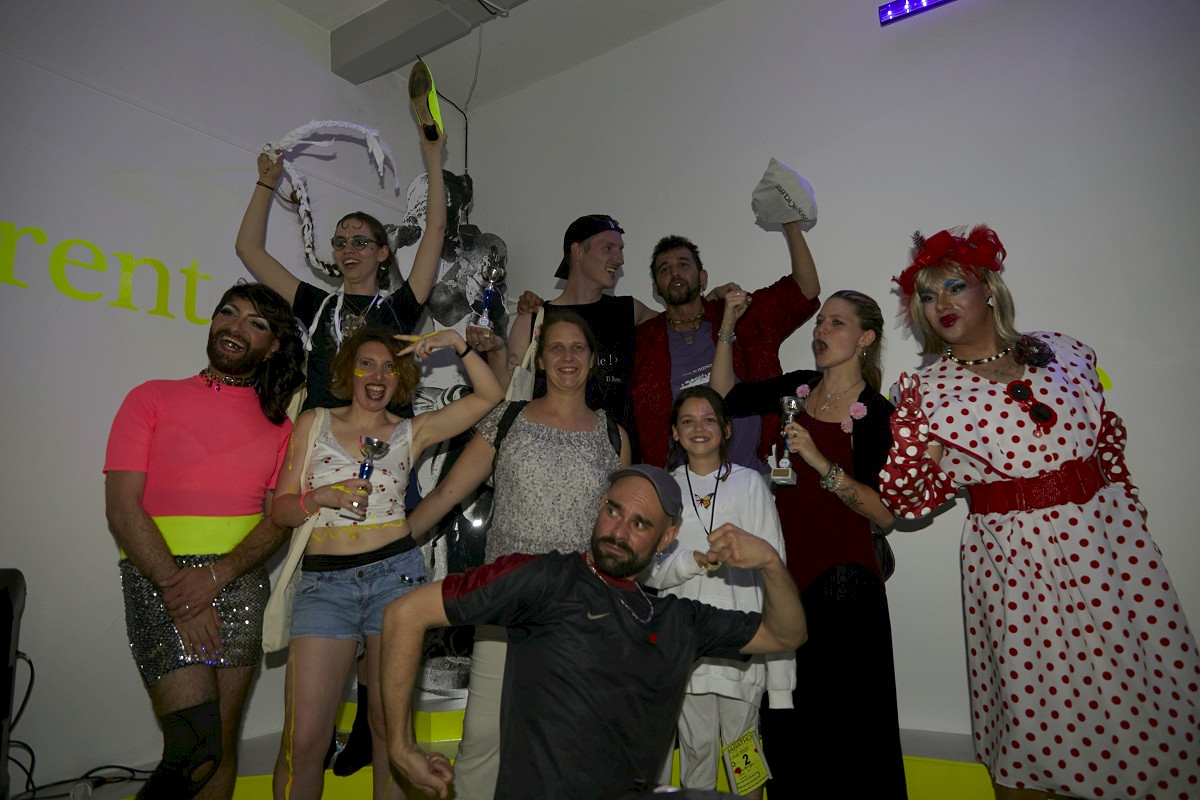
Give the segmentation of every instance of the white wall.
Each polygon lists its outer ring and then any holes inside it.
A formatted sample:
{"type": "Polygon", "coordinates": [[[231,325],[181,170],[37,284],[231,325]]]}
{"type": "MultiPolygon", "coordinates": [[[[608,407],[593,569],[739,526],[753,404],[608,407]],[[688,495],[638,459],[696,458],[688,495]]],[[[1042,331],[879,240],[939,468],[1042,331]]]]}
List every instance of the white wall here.
{"type": "MultiPolygon", "coordinates": [[[[37,680],[28,709],[14,733],[37,751],[39,780],[67,777],[102,763],[140,764],[157,759],[162,742],[126,643],[115,548],[104,523],[101,469],[109,424],[125,392],[144,379],[193,375],[204,366],[206,328],[184,318],[185,280],[179,271],[197,261],[200,273],[194,309],[205,322],[223,289],[247,274],[233,253],[233,238],[256,177],[255,154],[263,144],[312,119],[343,119],[378,126],[397,156],[402,191],[421,166],[414,125],[400,81],[384,78],[357,89],[328,72],[328,35],[269,0],[214,0],[198,3],[121,0],[104,3],[22,0],[0,9],[0,104],[5,122],[0,154],[0,224],[0,281],[4,471],[0,499],[8,518],[0,537],[0,565],[20,567],[30,586],[19,646],[36,662],[37,680]],[[96,246],[108,271],[64,267],[65,279],[78,290],[103,295],[94,301],[74,300],[55,287],[50,268],[52,250],[66,239],[86,240],[96,246]],[[154,306],[154,267],[142,266],[134,274],[133,311],[108,305],[119,297],[120,263],[114,252],[160,260],[170,274],[169,318],[146,313],[154,306]],[[14,244],[11,226],[44,230],[44,245],[27,235],[14,244]]],[[[295,161],[310,174],[318,239],[328,240],[337,215],[359,208],[399,222],[406,202],[380,184],[361,145],[346,143],[295,161]]],[[[282,668],[266,670],[253,693],[244,734],[261,735],[282,729],[282,668]]],[[[294,215],[276,206],[267,245],[305,275],[294,215]]],[[[78,262],[96,258],[81,244],[65,255],[78,262]]]]}
{"type": "MultiPolygon", "coordinates": [[[[1131,467],[1191,622],[1200,622],[1200,548],[1190,502],[1197,427],[1188,408],[1200,387],[1195,306],[1200,294],[1194,232],[1200,169],[1197,135],[1200,10],[1184,2],[1107,3],[964,0],[882,30],[875,20],[876,1],[799,3],[792,0],[739,0],[714,7],[476,111],[471,128],[478,215],[509,241],[511,289],[552,293],[562,231],[580,213],[609,212],[626,226],[626,268],[619,290],[649,302],[648,257],[656,238],[674,232],[696,239],[714,282],[737,280],[750,289],[765,285],[787,269],[782,237],[754,227],[749,194],[772,154],[792,164],[812,180],[820,208],[820,222],[809,236],[826,291],[855,287],[877,297],[887,313],[898,307],[888,281],[905,266],[910,233],[981,221],[994,225],[1009,249],[1007,278],[1018,301],[1020,328],[1064,330],[1094,345],[1114,384],[1109,400],[1129,424],[1131,467]]],[[[969,732],[956,548],[965,511],[961,501],[927,528],[891,536],[900,566],[890,585],[903,727],[952,732],[969,732]]],[[[885,381],[918,364],[915,342],[889,329],[885,381]]],[[[807,325],[785,345],[785,367],[811,367],[807,325]]]]}

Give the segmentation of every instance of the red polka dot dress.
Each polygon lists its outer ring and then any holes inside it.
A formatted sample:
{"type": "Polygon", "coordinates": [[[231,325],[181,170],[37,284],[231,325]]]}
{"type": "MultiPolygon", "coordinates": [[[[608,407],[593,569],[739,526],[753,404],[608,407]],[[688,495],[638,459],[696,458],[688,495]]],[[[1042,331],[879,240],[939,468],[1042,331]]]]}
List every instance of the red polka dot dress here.
{"type": "MultiPolygon", "coordinates": [[[[1200,657],[1160,553],[1147,531],[1145,511],[1127,483],[1109,482],[1089,500],[1026,511],[968,514],[962,540],[961,563],[975,751],[1001,786],[1047,790],[1085,798],[1200,798],[1200,657]]],[[[1107,437],[1117,455],[1105,446],[1104,403],[1092,349],[1062,334],[1036,333],[1055,352],[1055,360],[1043,367],[1027,366],[1025,376],[1033,395],[1023,404],[1009,396],[1006,385],[979,377],[944,358],[921,372],[924,411],[929,420],[930,438],[947,446],[940,467],[957,486],[1034,477],[1074,460],[1100,460],[1110,481],[1127,480],[1122,457],[1124,430],[1107,437]],[[1028,409],[1040,401],[1055,413],[1035,417],[1028,409]]]]}

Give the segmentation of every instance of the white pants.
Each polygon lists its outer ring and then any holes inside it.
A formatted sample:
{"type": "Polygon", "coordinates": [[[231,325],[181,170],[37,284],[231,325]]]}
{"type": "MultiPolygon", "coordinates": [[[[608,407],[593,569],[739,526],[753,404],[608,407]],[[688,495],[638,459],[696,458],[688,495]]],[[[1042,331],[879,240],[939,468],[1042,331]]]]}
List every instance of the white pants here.
{"type": "MultiPolygon", "coordinates": [[[[680,784],[683,788],[712,790],[716,787],[718,771],[722,762],[720,751],[721,742],[728,744],[743,735],[749,728],[757,726],[759,710],[756,705],[742,700],[710,693],[701,695],[689,694],[685,695],[678,722],[678,743],[680,754],[680,784]]],[[[671,756],[668,757],[659,782],[669,784],[671,775],[671,756]]]]}
{"type": "Polygon", "coordinates": [[[455,776],[454,787],[456,800],[492,800],[495,795],[499,764],[500,724],[500,711],[507,646],[505,628],[496,626],[476,626],[462,738],[454,765],[455,776]]]}

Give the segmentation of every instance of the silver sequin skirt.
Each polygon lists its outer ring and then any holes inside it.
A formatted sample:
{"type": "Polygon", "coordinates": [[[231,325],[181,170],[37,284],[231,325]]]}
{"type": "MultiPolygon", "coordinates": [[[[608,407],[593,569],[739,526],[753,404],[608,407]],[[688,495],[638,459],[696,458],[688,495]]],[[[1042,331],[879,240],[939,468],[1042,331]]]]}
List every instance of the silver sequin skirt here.
{"type": "MultiPolygon", "coordinates": [[[[261,660],[262,618],[270,591],[268,573],[264,567],[255,568],[227,585],[213,603],[222,624],[220,657],[213,659],[205,659],[185,653],[182,641],[173,622],[165,610],[157,587],[142,575],[128,558],[119,561],[124,598],[127,632],[132,654],[146,686],[151,688],[167,673],[184,667],[205,664],[216,667],[254,667],[261,660]]],[[[174,556],[179,567],[206,567],[219,559],[221,554],[174,556]]]]}

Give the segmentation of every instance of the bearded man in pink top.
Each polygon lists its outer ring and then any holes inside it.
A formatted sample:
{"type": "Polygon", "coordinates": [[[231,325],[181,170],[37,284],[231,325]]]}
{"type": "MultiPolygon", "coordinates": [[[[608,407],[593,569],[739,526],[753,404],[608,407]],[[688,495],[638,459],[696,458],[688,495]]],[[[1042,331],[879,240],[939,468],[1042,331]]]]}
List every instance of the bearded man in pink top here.
{"type": "Polygon", "coordinates": [[[303,345],[289,304],[275,292],[260,284],[238,284],[227,291],[215,309],[207,343],[208,364],[198,375],[182,380],[153,380],[136,387],[126,396],[111,428],[105,463],[106,517],[118,546],[130,649],[162,726],[164,743],[162,762],[138,794],[138,798],[231,798],[236,777],[236,740],[248,687],[260,658],[262,615],[270,591],[264,562],[289,533],[264,515],[293,428],[286,414],[289,398],[302,383],[303,345]]]}

